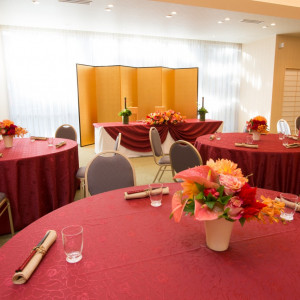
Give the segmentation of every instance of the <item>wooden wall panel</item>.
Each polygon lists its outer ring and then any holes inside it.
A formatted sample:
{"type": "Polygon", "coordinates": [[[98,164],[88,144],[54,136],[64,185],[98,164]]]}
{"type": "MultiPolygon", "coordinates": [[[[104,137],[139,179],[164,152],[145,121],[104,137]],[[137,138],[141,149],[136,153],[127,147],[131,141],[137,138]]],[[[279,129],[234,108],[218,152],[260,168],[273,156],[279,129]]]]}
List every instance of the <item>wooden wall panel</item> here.
{"type": "Polygon", "coordinates": [[[163,105],[166,109],[166,110],[170,109],[174,109],[174,87],[175,89],[174,82],[174,78],[175,71],[174,69],[162,68],[162,107],[163,105]]]}
{"type": "Polygon", "coordinates": [[[121,106],[123,110],[124,108],[124,97],[126,97],[127,101],[127,107],[137,107],[138,102],[137,95],[137,68],[120,66],[121,76],[121,106]]]}
{"type": "Polygon", "coordinates": [[[103,122],[117,122],[121,121],[121,117],[117,115],[121,110],[121,85],[120,66],[114,66],[110,67],[95,67],[96,77],[96,93],[97,109],[97,113],[98,123],[103,122]]]}
{"type": "Polygon", "coordinates": [[[94,143],[94,130],[93,123],[97,122],[97,113],[96,92],[95,69],[94,67],[81,65],[77,65],[78,96],[79,115],[80,125],[80,140],[81,146],[89,145],[94,143]]]}
{"type": "Polygon", "coordinates": [[[175,69],[175,86],[174,91],[175,89],[174,102],[174,110],[179,111],[182,115],[187,117],[188,119],[197,118],[197,106],[198,94],[197,96],[198,90],[198,68],[191,68],[189,69],[175,69]]]}
{"type": "Polygon", "coordinates": [[[138,114],[140,119],[145,119],[148,113],[154,112],[155,106],[162,106],[162,68],[138,68],[137,73],[138,109],[139,110],[138,114]]]}

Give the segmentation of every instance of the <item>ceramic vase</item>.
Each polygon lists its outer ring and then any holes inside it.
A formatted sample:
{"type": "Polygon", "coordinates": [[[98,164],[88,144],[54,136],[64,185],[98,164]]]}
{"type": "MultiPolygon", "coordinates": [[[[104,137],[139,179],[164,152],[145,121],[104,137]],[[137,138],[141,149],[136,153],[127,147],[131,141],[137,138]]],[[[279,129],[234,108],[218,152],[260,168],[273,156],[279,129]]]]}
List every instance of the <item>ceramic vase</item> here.
{"type": "Polygon", "coordinates": [[[206,243],[207,247],[212,250],[217,251],[224,251],[228,249],[232,230],[234,222],[227,221],[226,219],[222,218],[218,219],[209,221],[205,221],[206,243]]]}
{"type": "Polygon", "coordinates": [[[11,148],[13,145],[13,135],[3,135],[2,138],[3,136],[3,140],[4,142],[5,148],[11,148]]]}
{"type": "Polygon", "coordinates": [[[260,140],[260,136],[261,134],[259,132],[255,131],[253,131],[253,140],[256,141],[260,140]]]}

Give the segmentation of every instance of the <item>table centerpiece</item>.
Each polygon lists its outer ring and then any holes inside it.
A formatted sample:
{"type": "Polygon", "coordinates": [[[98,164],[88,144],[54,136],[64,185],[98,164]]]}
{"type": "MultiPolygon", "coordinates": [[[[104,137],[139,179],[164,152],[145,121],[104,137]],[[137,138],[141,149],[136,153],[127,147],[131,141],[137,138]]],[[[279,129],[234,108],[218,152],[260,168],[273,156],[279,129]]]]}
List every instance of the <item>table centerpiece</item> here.
{"type": "Polygon", "coordinates": [[[121,116],[122,116],[122,123],[124,124],[128,124],[129,122],[129,116],[133,115],[132,114],[132,113],[127,107],[126,101],[126,97],[124,97],[124,109],[121,111],[120,111],[118,115],[121,116]]]}
{"type": "Polygon", "coordinates": [[[253,140],[255,141],[260,140],[260,137],[261,133],[268,133],[267,127],[268,129],[267,120],[262,116],[256,116],[256,117],[246,122],[247,128],[247,130],[253,133],[253,140]]]}
{"type": "Polygon", "coordinates": [[[183,190],[178,191],[173,195],[172,202],[172,211],[170,217],[179,222],[184,211],[187,215],[194,216],[195,220],[205,222],[206,239],[206,243],[209,248],[216,251],[224,251],[228,249],[233,223],[238,220],[243,226],[245,221],[256,220],[265,222],[268,219],[270,223],[279,222],[281,213],[284,207],[284,203],[261,196],[261,201],[256,199],[256,188],[249,186],[247,177],[243,176],[240,168],[237,168],[237,164],[225,159],[214,161],[211,158],[206,165],[191,168],[177,173],[173,178],[183,179],[182,186],[183,190]]]}
{"type": "Polygon", "coordinates": [[[146,116],[146,121],[145,119],[146,124],[151,125],[176,124],[185,122],[185,116],[182,116],[180,112],[176,112],[173,110],[169,109],[169,110],[162,112],[157,112],[151,113],[146,116]]]}
{"type": "Polygon", "coordinates": [[[13,137],[16,136],[20,137],[19,136],[23,137],[28,131],[25,129],[19,126],[15,125],[13,121],[9,120],[2,120],[4,121],[0,122],[0,134],[2,135],[4,142],[5,147],[7,148],[11,148],[13,145],[13,137]]]}

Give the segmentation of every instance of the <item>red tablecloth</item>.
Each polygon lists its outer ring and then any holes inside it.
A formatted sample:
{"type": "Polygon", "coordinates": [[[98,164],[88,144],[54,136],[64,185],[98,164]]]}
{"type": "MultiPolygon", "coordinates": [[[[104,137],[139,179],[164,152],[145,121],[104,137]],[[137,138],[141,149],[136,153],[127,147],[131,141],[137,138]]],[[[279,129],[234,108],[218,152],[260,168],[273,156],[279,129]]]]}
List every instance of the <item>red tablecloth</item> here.
{"type": "MultiPolygon", "coordinates": [[[[129,124],[125,125],[119,122],[113,122],[111,123],[93,123],[94,127],[103,127],[114,140],[117,138],[118,133],[122,133],[121,145],[130,150],[142,152],[146,152],[151,151],[151,147],[149,139],[149,131],[151,126],[144,123],[138,122],[130,122],[129,124]]],[[[187,119],[186,122],[173,125],[163,125],[155,126],[157,129],[160,135],[162,143],[164,142],[167,136],[169,131],[171,136],[174,140],[185,140],[191,143],[194,143],[197,137],[202,135],[214,133],[219,127],[222,123],[222,121],[208,120],[204,122],[197,119],[187,119]]]]}
{"type": "MultiPolygon", "coordinates": [[[[0,152],[3,156],[0,160],[0,191],[6,193],[10,201],[12,212],[15,230],[20,230],[32,222],[55,209],[73,201],[77,187],[76,174],[79,165],[78,156],[78,147],[76,142],[65,139],[66,145],[59,148],[49,147],[47,141],[39,141],[31,142],[28,138],[14,139],[14,144],[12,148],[4,148],[4,141],[0,142],[0,152]]],[[[4,213],[0,219],[0,234],[9,233],[10,231],[7,213],[4,213]]],[[[64,139],[54,139],[55,145],[64,139]]]]}
{"type": "MultiPolygon", "coordinates": [[[[41,218],[20,232],[0,249],[0,285],[1,297],[7,299],[165,299],[298,299],[298,282],[300,258],[299,253],[300,215],[297,213],[293,222],[286,224],[265,224],[256,221],[246,222],[243,228],[237,221],[234,225],[229,250],[219,253],[208,249],[205,244],[204,222],[195,221],[192,217],[184,216],[179,224],[169,219],[172,193],[180,188],[180,184],[169,184],[171,194],[163,196],[163,206],[156,208],[151,207],[149,198],[130,200],[123,199],[125,189],[99,194],[65,206],[41,218]],[[14,285],[11,280],[15,270],[29,253],[31,248],[42,238],[48,229],[57,230],[58,238],[49,251],[29,281],[23,285],[14,285]],[[71,224],[82,224],[84,237],[83,259],[76,264],[66,263],[61,238],[61,228],[71,224]]],[[[278,193],[259,189],[258,193],[275,197],[278,193]]]]}
{"type": "Polygon", "coordinates": [[[215,160],[219,158],[229,159],[235,162],[241,168],[244,175],[254,174],[249,179],[249,183],[253,186],[284,192],[288,192],[296,194],[300,194],[300,148],[295,148],[287,149],[282,145],[282,141],[278,139],[278,134],[261,135],[261,141],[253,141],[260,147],[257,149],[236,147],[234,142],[241,143],[246,143],[246,139],[247,133],[223,133],[220,140],[209,140],[209,135],[204,136],[197,138],[195,145],[202,157],[204,163],[211,158],[215,160]]]}

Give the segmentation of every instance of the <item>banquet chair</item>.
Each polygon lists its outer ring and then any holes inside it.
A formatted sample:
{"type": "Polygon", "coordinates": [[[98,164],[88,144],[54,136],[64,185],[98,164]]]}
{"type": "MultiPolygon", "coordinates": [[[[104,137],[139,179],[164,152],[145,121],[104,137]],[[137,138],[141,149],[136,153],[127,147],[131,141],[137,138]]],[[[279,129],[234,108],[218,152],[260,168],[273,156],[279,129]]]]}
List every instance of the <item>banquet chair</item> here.
{"type": "Polygon", "coordinates": [[[300,128],[300,116],[298,116],[295,120],[295,130],[296,128],[295,134],[299,134],[300,128]]]}
{"type": "Polygon", "coordinates": [[[127,187],[135,186],[136,182],[135,175],[135,171],[131,163],[127,157],[117,151],[105,151],[96,155],[90,162],[86,167],[85,178],[86,190],[85,188],[86,196],[93,195],[104,192],[127,187]]]}
{"type": "Polygon", "coordinates": [[[155,163],[159,166],[159,169],[153,181],[154,183],[160,174],[158,181],[160,181],[165,171],[172,171],[171,166],[170,159],[169,155],[165,155],[163,152],[162,148],[161,141],[159,134],[156,128],[155,127],[151,127],[149,133],[149,137],[155,163]],[[169,167],[170,169],[167,168],[169,167]]]}
{"type": "Polygon", "coordinates": [[[66,124],[59,126],[56,131],[55,136],[57,138],[64,138],[72,140],[77,142],[77,134],[75,129],[72,125],[66,124]]]}
{"type": "Polygon", "coordinates": [[[5,194],[0,192],[0,218],[7,209],[8,213],[10,226],[11,232],[12,237],[14,234],[14,228],[12,216],[10,203],[8,198],[7,198],[5,194]]]}
{"type": "Polygon", "coordinates": [[[286,120],[282,119],[280,119],[277,123],[277,132],[280,133],[280,132],[285,134],[286,135],[291,135],[290,127],[286,120]]]}
{"type": "MultiPolygon", "coordinates": [[[[76,174],[76,178],[80,180],[80,184],[81,198],[84,198],[85,192],[85,178],[86,166],[84,166],[79,168],[76,174]]],[[[119,149],[121,141],[122,134],[120,133],[119,132],[115,141],[114,150],[115,151],[119,151],[119,149]]]]}
{"type": "MultiPolygon", "coordinates": [[[[201,156],[197,149],[190,143],[186,141],[182,140],[178,140],[173,143],[170,148],[170,153],[169,151],[171,166],[173,175],[174,177],[176,172],[177,173],[187,169],[190,168],[202,165],[203,164],[201,156]]],[[[179,180],[173,179],[176,183],[179,180]]]]}

